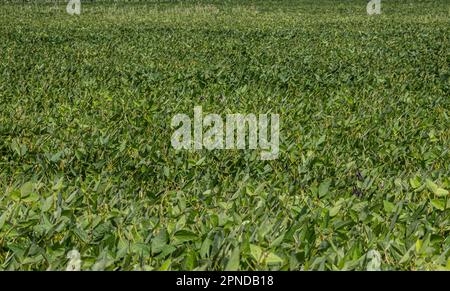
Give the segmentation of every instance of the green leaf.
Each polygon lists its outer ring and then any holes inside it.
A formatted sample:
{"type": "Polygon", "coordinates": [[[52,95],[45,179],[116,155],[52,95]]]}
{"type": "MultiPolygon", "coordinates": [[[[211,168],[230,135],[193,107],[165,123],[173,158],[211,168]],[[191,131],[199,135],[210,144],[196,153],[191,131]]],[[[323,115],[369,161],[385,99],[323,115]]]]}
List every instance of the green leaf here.
{"type": "Polygon", "coordinates": [[[409,261],[411,256],[410,255],[410,250],[409,250],[407,251],[406,251],[404,255],[401,258],[399,262],[399,264],[403,264],[409,261]]]}
{"type": "Polygon", "coordinates": [[[148,246],[148,244],[137,242],[139,243],[134,243],[131,245],[131,249],[133,253],[134,252],[140,255],[147,256],[151,255],[150,254],[150,246],[148,246]]]}
{"type": "Polygon", "coordinates": [[[387,213],[389,213],[393,212],[393,211],[395,207],[396,206],[392,203],[386,200],[383,201],[384,209],[387,213]]]}
{"type": "Polygon", "coordinates": [[[19,190],[16,189],[10,192],[10,197],[12,200],[18,202],[16,201],[20,201],[21,197],[21,194],[19,190]]]}
{"type": "Polygon", "coordinates": [[[415,177],[410,179],[409,181],[412,188],[416,189],[420,187],[421,185],[419,177],[415,176],[415,177]]]}
{"type": "Polygon", "coordinates": [[[326,137],[326,135],[322,135],[318,140],[316,143],[316,146],[318,146],[322,144],[324,141],[325,143],[326,137]]]}
{"type": "Polygon", "coordinates": [[[186,255],[183,261],[182,265],[182,269],[188,271],[190,271],[194,269],[195,261],[195,254],[193,251],[189,251],[186,255]]]}
{"type": "Polygon", "coordinates": [[[203,242],[200,249],[200,255],[203,259],[208,257],[210,249],[212,242],[209,238],[206,238],[203,242]]]}
{"type": "Polygon", "coordinates": [[[206,158],[207,157],[203,157],[195,163],[195,166],[201,166],[205,160],[206,158]]]}
{"type": "Polygon", "coordinates": [[[35,192],[31,192],[28,196],[22,199],[23,202],[35,202],[39,200],[40,198],[40,196],[35,192]]]}
{"type": "Polygon", "coordinates": [[[319,186],[318,191],[319,197],[321,198],[326,195],[329,191],[329,186],[330,188],[331,181],[330,179],[326,179],[326,180],[322,182],[319,186]]]}
{"type": "Polygon", "coordinates": [[[160,253],[164,247],[167,243],[168,239],[168,235],[166,230],[164,229],[162,230],[160,230],[157,236],[152,239],[151,244],[151,250],[153,254],[160,253]]]}
{"type": "Polygon", "coordinates": [[[175,251],[177,249],[174,246],[170,245],[165,245],[162,250],[162,251],[159,256],[163,257],[167,257],[165,256],[169,255],[175,251]]]}
{"type": "Polygon", "coordinates": [[[52,155],[50,159],[50,161],[55,162],[55,163],[59,161],[63,155],[64,153],[64,151],[59,151],[61,152],[58,152],[52,155]]]}
{"type": "Polygon", "coordinates": [[[53,204],[53,196],[50,196],[46,198],[41,204],[41,209],[43,212],[47,212],[51,207],[53,204]]]}
{"type": "Polygon", "coordinates": [[[270,246],[273,247],[279,246],[284,239],[285,238],[285,234],[283,232],[282,234],[278,236],[275,240],[271,241],[270,246]]]}
{"type": "Polygon", "coordinates": [[[235,271],[239,270],[240,260],[240,248],[238,247],[236,247],[233,251],[226,266],[225,271],[235,271]]]}
{"type": "Polygon", "coordinates": [[[337,205],[333,207],[329,210],[329,214],[331,218],[332,217],[336,216],[339,212],[341,208],[342,205],[340,204],[341,205],[337,205]]]}
{"type": "Polygon", "coordinates": [[[446,190],[437,186],[433,181],[429,180],[427,180],[426,185],[427,183],[427,187],[437,196],[440,197],[447,196],[449,192],[446,190]]]}
{"type": "Polygon", "coordinates": [[[24,183],[20,189],[21,196],[22,198],[26,197],[32,193],[33,189],[33,183],[31,182],[26,182],[25,185],[24,183]]]}
{"type": "Polygon", "coordinates": [[[194,233],[188,230],[178,230],[174,235],[174,236],[178,241],[183,242],[194,240],[197,238],[197,235],[194,233]]]}
{"type": "Polygon", "coordinates": [[[23,265],[30,264],[36,264],[42,261],[43,260],[43,256],[41,254],[37,254],[39,255],[31,257],[27,257],[21,262],[23,265]]]}
{"type": "Polygon", "coordinates": [[[165,271],[169,270],[170,266],[172,262],[171,258],[170,258],[165,261],[164,262],[158,270],[161,271],[165,271]]]}
{"type": "Polygon", "coordinates": [[[0,217],[0,232],[6,220],[8,213],[6,210],[0,217]]]}

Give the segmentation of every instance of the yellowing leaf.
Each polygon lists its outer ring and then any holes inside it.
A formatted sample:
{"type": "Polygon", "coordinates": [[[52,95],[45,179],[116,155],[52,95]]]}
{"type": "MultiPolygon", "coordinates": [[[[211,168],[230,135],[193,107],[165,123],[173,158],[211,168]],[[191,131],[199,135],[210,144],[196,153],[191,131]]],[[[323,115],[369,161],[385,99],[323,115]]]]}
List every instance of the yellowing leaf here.
{"type": "Polygon", "coordinates": [[[418,239],[416,242],[415,247],[416,253],[420,253],[420,251],[422,247],[423,243],[422,240],[418,239]]]}
{"type": "Polygon", "coordinates": [[[446,196],[450,193],[448,191],[442,188],[437,188],[439,189],[436,189],[435,195],[441,197],[446,196]]]}
{"type": "Polygon", "coordinates": [[[427,180],[426,184],[430,191],[432,191],[436,196],[440,197],[447,196],[449,192],[446,190],[437,186],[433,181],[429,180],[427,180]]]}
{"type": "Polygon", "coordinates": [[[271,252],[271,253],[268,254],[265,260],[266,263],[270,265],[271,264],[278,264],[283,263],[283,259],[281,258],[277,255],[271,252]]]}
{"type": "Polygon", "coordinates": [[[432,206],[442,211],[445,210],[445,202],[441,200],[437,199],[432,199],[431,202],[432,206]]]}
{"type": "Polygon", "coordinates": [[[421,185],[419,178],[416,175],[415,177],[410,179],[409,181],[412,188],[416,189],[420,187],[421,185]]]}
{"type": "Polygon", "coordinates": [[[384,209],[386,212],[390,213],[394,210],[395,206],[394,204],[386,200],[383,201],[384,209]]]}
{"type": "Polygon", "coordinates": [[[262,250],[259,246],[251,244],[250,247],[250,252],[253,257],[256,261],[260,262],[262,255],[263,251],[262,250]]]}

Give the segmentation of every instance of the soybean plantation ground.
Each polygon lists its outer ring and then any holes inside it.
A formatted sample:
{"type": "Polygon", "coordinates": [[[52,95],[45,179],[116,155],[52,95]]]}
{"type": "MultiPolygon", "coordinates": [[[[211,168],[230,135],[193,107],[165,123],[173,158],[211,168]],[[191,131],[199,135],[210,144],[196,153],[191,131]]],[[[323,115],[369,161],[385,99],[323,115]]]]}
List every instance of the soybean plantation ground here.
{"type": "Polygon", "coordinates": [[[378,270],[423,270],[450,269],[450,127],[450,0],[382,1],[382,14],[369,16],[366,12],[367,1],[290,0],[270,1],[104,1],[82,2],[81,15],[67,15],[65,2],[46,3],[38,1],[0,2],[0,270],[66,270],[70,250],[80,254],[81,270],[378,270]],[[220,150],[176,151],[171,144],[171,118],[179,112],[192,116],[194,106],[202,106],[204,113],[275,113],[280,115],[280,150],[278,159],[261,161],[258,150],[220,150]]]}

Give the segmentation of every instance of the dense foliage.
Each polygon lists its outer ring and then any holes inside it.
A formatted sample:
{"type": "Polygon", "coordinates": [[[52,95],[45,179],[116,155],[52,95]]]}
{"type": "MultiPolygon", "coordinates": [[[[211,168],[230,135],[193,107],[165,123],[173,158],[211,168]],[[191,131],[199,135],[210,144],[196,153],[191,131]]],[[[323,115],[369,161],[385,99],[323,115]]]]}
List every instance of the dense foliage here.
{"type": "Polygon", "coordinates": [[[283,1],[83,2],[81,16],[68,16],[64,3],[0,3],[0,269],[66,269],[69,251],[78,250],[83,270],[180,270],[248,270],[449,269],[450,231],[450,120],[450,18],[449,1],[384,1],[381,15],[367,16],[366,1],[283,1]],[[177,113],[191,114],[195,105],[201,105],[206,113],[279,113],[281,121],[279,159],[262,162],[255,150],[175,151],[171,145],[171,118],[177,113]]]}

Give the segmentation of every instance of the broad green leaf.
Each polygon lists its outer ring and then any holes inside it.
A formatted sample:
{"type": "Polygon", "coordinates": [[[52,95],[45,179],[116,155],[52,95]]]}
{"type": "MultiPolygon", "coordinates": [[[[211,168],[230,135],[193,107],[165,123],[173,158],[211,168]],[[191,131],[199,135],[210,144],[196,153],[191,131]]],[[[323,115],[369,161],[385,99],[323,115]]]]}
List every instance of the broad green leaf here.
{"type": "Polygon", "coordinates": [[[153,254],[160,253],[165,245],[167,244],[168,238],[167,230],[163,229],[159,231],[158,235],[151,240],[151,250],[153,254]]]}
{"type": "Polygon", "coordinates": [[[319,185],[318,192],[320,198],[324,197],[328,193],[331,182],[331,180],[329,179],[327,179],[324,181],[319,185]]]}
{"type": "Polygon", "coordinates": [[[44,200],[43,201],[41,204],[41,210],[44,212],[46,212],[52,207],[53,203],[53,196],[50,196],[48,197],[44,200]]]}
{"type": "Polygon", "coordinates": [[[164,257],[165,257],[173,253],[176,249],[177,248],[171,245],[165,245],[162,250],[160,254],[157,256],[164,257]]]}
{"type": "Polygon", "coordinates": [[[392,203],[386,200],[383,201],[384,209],[387,213],[389,213],[393,212],[393,211],[395,207],[396,206],[392,203]]]}
{"type": "Polygon", "coordinates": [[[342,206],[341,204],[339,205],[337,205],[333,207],[329,210],[329,214],[331,218],[332,217],[336,216],[339,212],[342,206]]]}
{"type": "Polygon", "coordinates": [[[276,247],[280,245],[285,237],[285,234],[283,233],[280,235],[274,240],[270,243],[270,247],[276,247]]]}
{"type": "Polygon", "coordinates": [[[201,258],[207,258],[209,254],[210,249],[212,242],[209,238],[206,238],[203,242],[200,249],[200,254],[201,258]]]}
{"type": "Polygon", "coordinates": [[[22,198],[26,197],[32,193],[33,189],[33,183],[31,182],[26,182],[25,185],[24,183],[20,189],[21,196],[22,198]]]}
{"type": "Polygon", "coordinates": [[[30,202],[35,202],[39,200],[40,198],[40,197],[36,192],[32,192],[24,198],[23,197],[22,201],[27,203],[30,202]]]}
{"type": "Polygon", "coordinates": [[[174,235],[174,236],[178,241],[183,242],[194,240],[197,238],[197,235],[194,233],[188,230],[178,230],[174,235]]]}
{"type": "Polygon", "coordinates": [[[131,248],[132,252],[139,254],[137,255],[146,256],[150,256],[150,247],[148,244],[140,242],[139,242],[131,244],[131,248]]]}
{"type": "Polygon", "coordinates": [[[227,271],[235,271],[239,270],[240,260],[240,248],[238,247],[236,247],[231,254],[231,255],[225,269],[227,271]]]}

